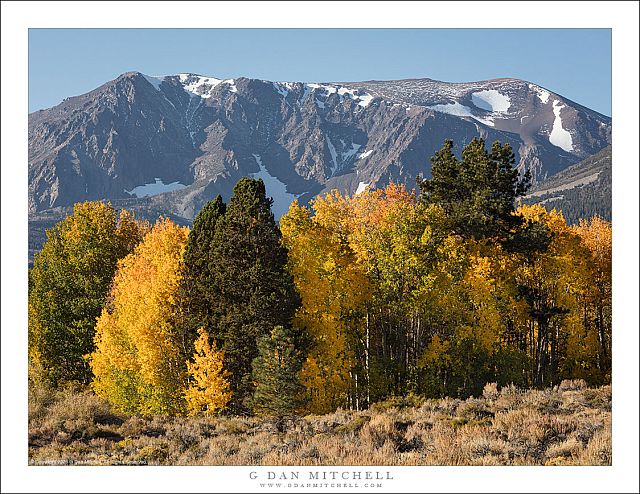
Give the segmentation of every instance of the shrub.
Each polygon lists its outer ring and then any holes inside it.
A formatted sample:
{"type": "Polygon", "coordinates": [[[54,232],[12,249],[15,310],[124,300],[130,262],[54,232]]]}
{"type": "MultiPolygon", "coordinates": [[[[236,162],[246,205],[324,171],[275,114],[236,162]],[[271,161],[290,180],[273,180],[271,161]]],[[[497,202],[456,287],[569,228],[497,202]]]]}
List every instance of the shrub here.
{"type": "Polygon", "coordinates": [[[481,419],[495,415],[489,409],[484,401],[479,399],[470,398],[460,404],[457,409],[457,414],[461,417],[471,420],[472,419],[481,419]]]}
{"type": "Polygon", "coordinates": [[[56,436],[63,442],[73,439],[93,437],[99,428],[95,426],[107,417],[112,416],[109,406],[106,402],[88,391],[78,392],[74,390],[68,390],[57,393],[55,400],[47,407],[46,412],[38,424],[40,433],[45,435],[56,436]]]}
{"type": "Polygon", "coordinates": [[[577,458],[577,463],[581,465],[611,465],[612,459],[612,447],[610,430],[598,430],[593,436],[587,445],[577,458]]]}
{"type": "Polygon", "coordinates": [[[88,462],[96,465],[133,464],[210,465],[316,465],[324,463],[350,465],[606,465],[611,463],[610,387],[577,391],[501,390],[494,402],[482,398],[429,400],[418,407],[391,407],[384,411],[359,412],[343,410],[325,416],[309,416],[292,421],[279,431],[271,418],[245,417],[121,417],[111,414],[105,403],[85,390],[71,389],[53,394],[53,403],[42,405],[43,419],[33,419],[29,425],[29,464],[75,464],[88,462]],[[509,410],[495,410],[495,405],[506,399],[509,410]],[[602,401],[603,408],[587,408],[592,400],[602,401]],[[549,406],[558,396],[564,400],[562,407],[549,406]],[[566,407],[567,397],[571,397],[571,411],[566,407]]]}
{"type": "Polygon", "coordinates": [[[146,464],[160,464],[166,461],[169,455],[168,450],[168,446],[163,443],[159,445],[151,445],[142,447],[137,453],[134,457],[134,461],[146,464]]]}
{"type": "Polygon", "coordinates": [[[611,409],[611,386],[607,385],[599,388],[593,389],[585,389],[582,393],[588,407],[609,410],[611,409]]]}
{"type": "Polygon", "coordinates": [[[582,443],[574,437],[572,437],[562,442],[551,444],[546,450],[545,454],[549,460],[560,457],[565,457],[570,458],[578,455],[583,447],[582,443]]]}
{"type": "Polygon", "coordinates": [[[28,388],[28,420],[30,424],[36,421],[43,419],[47,412],[49,407],[56,401],[56,391],[44,381],[30,381],[28,388]]]}
{"type": "Polygon", "coordinates": [[[449,422],[452,428],[456,429],[465,426],[470,421],[466,418],[455,418],[449,422]]]}
{"type": "Polygon", "coordinates": [[[165,436],[170,443],[176,445],[180,452],[184,451],[196,445],[200,440],[199,428],[194,426],[194,424],[190,422],[186,422],[184,423],[177,423],[171,428],[167,432],[165,436]]]}
{"type": "Polygon", "coordinates": [[[335,427],[334,432],[340,434],[345,434],[358,432],[363,426],[371,421],[371,417],[367,415],[363,415],[355,418],[349,422],[339,425],[335,427]]]}
{"type": "Polygon", "coordinates": [[[482,397],[486,399],[489,400],[494,400],[499,396],[497,383],[493,382],[495,383],[488,383],[484,385],[482,397]]]}
{"type": "Polygon", "coordinates": [[[547,413],[556,413],[561,407],[563,402],[561,394],[557,390],[550,388],[542,390],[532,390],[523,395],[522,400],[522,406],[547,413]]]}
{"type": "Polygon", "coordinates": [[[362,427],[360,435],[361,439],[366,443],[372,445],[376,448],[380,448],[388,441],[394,442],[397,435],[393,419],[387,415],[383,414],[373,415],[370,421],[362,427]]]}
{"type": "Polygon", "coordinates": [[[501,388],[499,395],[496,399],[494,403],[494,407],[496,411],[507,411],[512,410],[518,407],[522,401],[522,393],[512,384],[501,388]]]}
{"type": "Polygon", "coordinates": [[[575,379],[573,380],[564,380],[559,384],[558,389],[560,391],[578,391],[583,390],[587,388],[587,384],[585,380],[581,379],[575,379]]]}

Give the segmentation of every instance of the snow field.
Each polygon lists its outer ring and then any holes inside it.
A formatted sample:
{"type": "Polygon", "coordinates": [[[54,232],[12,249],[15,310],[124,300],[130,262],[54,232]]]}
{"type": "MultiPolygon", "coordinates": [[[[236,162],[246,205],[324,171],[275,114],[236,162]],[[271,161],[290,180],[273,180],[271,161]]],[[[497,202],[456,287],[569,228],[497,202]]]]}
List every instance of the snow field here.
{"type": "Polygon", "coordinates": [[[177,181],[168,184],[164,184],[161,178],[154,178],[155,182],[134,187],[133,189],[129,191],[125,189],[124,191],[139,198],[153,196],[167,192],[170,192],[181,189],[187,186],[177,181]]]}

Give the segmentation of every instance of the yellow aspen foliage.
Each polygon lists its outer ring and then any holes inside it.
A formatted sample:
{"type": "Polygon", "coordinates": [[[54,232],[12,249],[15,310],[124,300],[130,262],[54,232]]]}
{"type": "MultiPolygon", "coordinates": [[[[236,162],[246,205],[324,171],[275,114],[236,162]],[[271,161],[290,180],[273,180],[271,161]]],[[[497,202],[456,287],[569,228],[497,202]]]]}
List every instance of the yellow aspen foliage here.
{"type": "Polygon", "coordinates": [[[418,361],[418,365],[425,367],[429,365],[434,365],[445,366],[450,364],[452,358],[448,355],[449,341],[444,341],[437,335],[435,335],[426,349],[423,355],[418,361]]]}
{"type": "Polygon", "coordinates": [[[199,336],[195,342],[195,350],[192,362],[187,360],[187,367],[190,381],[185,393],[188,411],[190,415],[203,414],[207,415],[216,413],[224,408],[230,400],[232,394],[228,378],[231,374],[223,368],[224,351],[218,351],[215,342],[209,343],[209,334],[201,327],[198,332],[199,336]]]}
{"type": "Polygon", "coordinates": [[[317,215],[312,217],[310,211],[294,202],[281,221],[283,241],[289,252],[289,267],[302,300],[302,305],[295,315],[294,325],[305,329],[312,339],[312,347],[300,375],[301,380],[307,389],[310,399],[308,406],[312,413],[325,413],[347,405],[348,394],[352,384],[351,372],[354,361],[354,354],[349,342],[350,334],[358,324],[358,310],[367,298],[370,290],[368,280],[350,248],[341,241],[342,232],[340,226],[346,213],[346,203],[339,194],[330,194],[314,203],[317,215]],[[321,219],[329,225],[334,229],[321,224],[321,219]]]}
{"type": "Polygon", "coordinates": [[[574,227],[574,231],[580,236],[583,243],[589,250],[596,264],[598,275],[602,277],[604,283],[611,275],[612,243],[612,229],[610,223],[595,215],[591,220],[581,220],[578,226],[574,227]]]}
{"type": "Polygon", "coordinates": [[[349,219],[349,245],[356,254],[358,261],[367,272],[385,281],[390,285],[385,288],[404,290],[409,278],[418,268],[423,257],[415,241],[416,237],[424,233],[424,223],[417,220],[419,212],[416,208],[416,199],[413,193],[408,192],[404,186],[392,183],[384,189],[370,190],[348,199],[351,212],[349,219]]]}
{"type": "Polygon", "coordinates": [[[471,257],[470,267],[465,276],[465,282],[468,287],[475,325],[474,332],[477,340],[486,352],[490,352],[494,344],[498,342],[503,328],[502,315],[497,300],[500,294],[494,274],[497,270],[493,265],[493,257],[481,256],[474,253],[471,257]]]}
{"type": "Polygon", "coordinates": [[[594,374],[584,370],[595,367],[593,360],[597,353],[589,342],[593,341],[580,307],[590,281],[589,254],[575,229],[567,225],[561,213],[555,210],[547,212],[541,205],[519,207],[517,213],[530,222],[534,221],[545,225],[551,236],[551,242],[547,250],[524,259],[515,259],[513,277],[528,304],[529,354],[532,364],[532,381],[534,385],[546,385],[555,383],[563,378],[586,377],[592,382],[597,381],[594,374]]]}
{"type": "Polygon", "coordinates": [[[351,208],[347,197],[343,196],[338,190],[333,190],[323,195],[317,197],[310,202],[311,209],[314,211],[314,222],[323,226],[333,232],[344,241],[349,233],[349,217],[351,214],[351,208]]]}
{"type": "Polygon", "coordinates": [[[572,338],[575,345],[569,347],[574,353],[572,360],[584,375],[579,376],[594,382],[607,382],[610,378],[612,314],[612,232],[610,223],[597,216],[588,221],[582,220],[573,230],[580,238],[581,244],[587,252],[585,256],[587,265],[579,300],[581,325],[581,331],[572,338]]]}
{"type": "Polygon", "coordinates": [[[294,323],[314,340],[300,377],[310,396],[310,410],[320,414],[342,406],[356,409],[388,396],[416,390],[431,396],[467,396],[479,393],[486,382],[549,385],[563,379],[581,377],[596,384],[610,380],[610,225],[597,218],[574,227],[568,226],[561,212],[537,206],[520,206],[502,242],[460,234],[451,228],[450,216],[440,204],[424,204],[402,186],[391,184],[387,188],[366,191],[351,198],[333,191],[312,201],[310,210],[294,203],[281,222],[284,243],[289,251],[289,268],[303,301],[294,323]]]}
{"type": "Polygon", "coordinates": [[[96,393],[106,399],[118,410],[146,415],[159,413],[166,414],[180,413],[185,410],[184,389],[186,378],[186,336],[181,333],[175,317],[179,284],[183,267],[183,256],[189,228],[177,226],[168,219],[160,219],[133,252],[119,262],[117,273],[114,279],[109,302],[98,319],[95,340],[96,350],[90,357],[90,363],[94,376],[92,386],[96,393]]]}

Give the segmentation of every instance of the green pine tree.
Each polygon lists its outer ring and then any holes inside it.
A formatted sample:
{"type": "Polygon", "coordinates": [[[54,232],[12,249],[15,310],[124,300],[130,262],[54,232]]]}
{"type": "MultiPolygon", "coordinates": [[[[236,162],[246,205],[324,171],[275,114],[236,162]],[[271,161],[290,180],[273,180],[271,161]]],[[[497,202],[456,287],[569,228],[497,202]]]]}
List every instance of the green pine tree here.
{"type": "Polygon", "coordinates": [[[462,159],[458,160],[453,153],[453,141],[446,140],[442,149],[432,157],[432,179],[418,180],[424,202],[428,204],[440,204],[447,214],[450,228],[454,233],[466,238],[506,240],[521,224],[521,219],[514,215],[516,197],[524,195],[530,184],[531,178],[528,170],[520,180],[518,170],[514,168],[515,156],[509,144],[503,145],[496,141],[489,152],[485,148],[485,140],[475,137],[462,151],[462,159]]]}
{"type": "Polygon", "coordinates": [[[233,397],[229,407],[235,413],[245,412],[244,399],[253,394],[253,385],[251,377],[251,362],[257,355],[256,338],[269,333],[274,326],[290,324],[300,300],[291,276],[286,269],[287,253],[281,242],[281,234],[271,211],[272,200],[267,198],[263,181],[243,177],[236,185],[226,211],[220,199],[213,200],[194,223],[185,260],[186,268],[184,291],[185,322],[193,329],[202,325],[225,353],[224,367],[231,372],[230,381],[233,397]]]}
{"type": "Polygon", "coordinates": [[[184,270],[180,290],[178,308],[179,324],[183,326],[182,333],[185,337],[184,346],[185,354],[192,355],[194,350],[193,345],[199,328],[205,328],[209,331],[217,325],[220,315],[213,311],[217,306],[216,299],[219,295],[215,283],[210,265],[215,265],[217,252],[215,248],[214,238],[218,222],[226,212],[226,206],[219,194],[215,199],[208,202],[196,216],[189,234],[184,256],[184,270]]]}
{"type": "Polygon", "coordinates": [[[305,402],[305,389],[298,378],[304,362],[304,355],[296,346],[296,338],[292,331],[282,326],[277,326],[269,334],[258,338],[257,345],[259,356],[253,360],[252,366],[253,370],[252,376],[256,386],[253,396],[247,400],[247,404],[251,407],[256,415],[283,417],[294,414],[305,402]]]}

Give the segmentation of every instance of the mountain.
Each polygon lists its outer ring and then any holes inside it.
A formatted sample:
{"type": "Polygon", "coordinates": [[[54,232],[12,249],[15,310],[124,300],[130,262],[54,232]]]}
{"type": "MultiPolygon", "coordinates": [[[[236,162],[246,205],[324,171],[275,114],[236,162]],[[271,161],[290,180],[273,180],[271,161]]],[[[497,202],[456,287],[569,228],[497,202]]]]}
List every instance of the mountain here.
{"type": "Polygon", "coordinates": [[[612,216],[612,176],[611,145],[596,154],[556,174],[549,177],[531,189],[527,196],[521,201],[526,204],[540,204],[549,209],[561,210],[568,224],[576,224],[581,219],[586,219],[596,215],[611,222],[612,216]]]}
{"type": "Polygon", "coordinates": [[[164,213],[189,220],[217,193],[227,201],[238,178],[248,175],[262,177],[274,199],[274,214],[281,216],[295,197],[304,203],[319,193],[336,188],[353,195],[367,186],[380,187],[392,180],[413,185],[417,175],[430,176],[430,158],[448,137],[454,140],[456,153],[475,136],[511,143],[520,169],[529,168],[538,182],[605,148],[611,142],[611,119],[532,83],[511,78],[460,84],[427,79],[334,83],[273,82],[248,78],[220,79],[192,74],[153,77],[130,71],[88,93],[65,99],[59,106],[29,114],[29,212],[35,226],[37,218],[61,215],[77,201],[107,199],[151,217],[164,213]]]}

